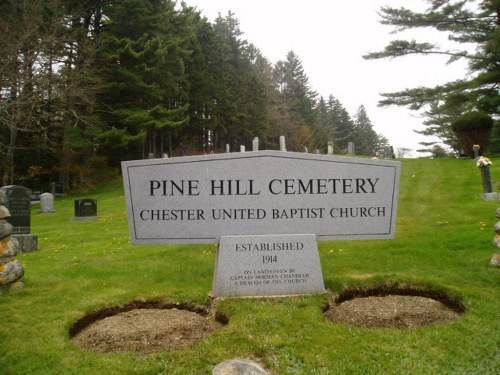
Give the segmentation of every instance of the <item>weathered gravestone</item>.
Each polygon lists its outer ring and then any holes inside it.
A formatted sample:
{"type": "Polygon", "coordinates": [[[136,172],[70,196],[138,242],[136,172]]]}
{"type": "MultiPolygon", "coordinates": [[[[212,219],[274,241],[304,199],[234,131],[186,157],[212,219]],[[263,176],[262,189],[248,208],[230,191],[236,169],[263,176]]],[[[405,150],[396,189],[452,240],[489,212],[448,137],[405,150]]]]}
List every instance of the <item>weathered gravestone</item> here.
{"type": "Polygon", "coordinates": [[[352,142],[348,142],[348,146],[347,153],[349,155],[355,155],[355,144],[352,142]]]}
{"type": "Polygon", "coordinates": [[[41,205],[40,213],[53,213],[55,212],[54,201],[54,195],[51,193],[44,193],[40,195],[40,207],[41,205]]]}
{"type": "Polygon", "coordinates": [[[97,215],[97,200],[87,198],[85,199],[74,200],[75,210],[75,216],[71,219],[74,221],[78,221],[95,220],[99,218],[97,215]]]}
{"type": "Polygon", "coordinates": [[[251,152],[123,162],[122,166],[132,242],[138,244],[220,243],[214,277],[213,293],[217,296],[249,296],[282,295],[323,292],[324,288],[316,240],[389,239],[395,236],[400,169],[400,162],[274,151],[251,152]]]}
{"type": "Polygon", "coordinates": [[[13,226],[12,235],[19,243],[18,252],[26,252],[33,251],[38,249],[38,236],[31,234],[31,190],[23,186],[17,185],[9,185],[1,188],[5,193],[5,205],[10,213],[9,223],[13,226]]]}

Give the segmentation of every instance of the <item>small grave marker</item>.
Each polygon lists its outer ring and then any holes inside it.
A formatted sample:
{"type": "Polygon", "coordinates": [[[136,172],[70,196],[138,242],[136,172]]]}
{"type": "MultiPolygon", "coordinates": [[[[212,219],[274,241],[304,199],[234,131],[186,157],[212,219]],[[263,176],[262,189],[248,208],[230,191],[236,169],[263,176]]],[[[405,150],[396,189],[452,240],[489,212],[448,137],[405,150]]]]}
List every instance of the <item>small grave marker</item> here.
{"type": "Polygon", "coordinates": [[[355,155],[355,146],[354,142],[348,142],[348,147],[347,154],[350,155],[355,155]]]}
{"type": "Polygon", "coordinates": [[[42,193],[40,197],[40,204],[41,208],[40,213],[53,213],[55,212],[54,203],[54,195],[51,193],[42,193]]]}
{"type": "Polygon", "coordinates": [[[97,215],[97,200],[88,198],[84,199],[74,200],[75,208],[75,215],[72,220],[76,221],[95,220],[99,218],[97,215]]]}
{"type": "Polygon", "coordinates": [[[52,182],[51,185],[51,195],[52,193],[54,197],[64,197],[66,196],[63,183],[59,182],[52,182]]]}

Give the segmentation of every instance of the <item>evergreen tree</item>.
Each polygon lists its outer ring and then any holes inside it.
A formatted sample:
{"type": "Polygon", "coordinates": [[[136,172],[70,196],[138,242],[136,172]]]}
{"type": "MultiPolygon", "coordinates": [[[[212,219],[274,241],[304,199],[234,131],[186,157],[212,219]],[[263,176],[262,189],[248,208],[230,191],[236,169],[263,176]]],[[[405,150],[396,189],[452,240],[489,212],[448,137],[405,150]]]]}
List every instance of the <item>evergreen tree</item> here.
{"type": "Polygon", "coordinates": [[[373,126],[370,120],[366,111],[365,107],[363,105],[358,108],[357,112],[354,117],[354,142],[356,146],[356,153],[360,155],[371,156],[376,156],[379,146],[379,137],[377,133],[373,130],[373,126]]]}
{"type": "MultiPolygon", "coordinates": [[[[465,58],[469,63],[469,73],[467,78],[431,88],[420,87],[399,92],[381,94],[385,98],[379,102],[382,106],[393,105],[406,106],[416,111],[432,104],[431,110],[426,113],[430,120],[425,124],[430,127],[425,131],[426,135],[444,136],[449,133],[453,117],[472,110],[479,110],[491,115],[498,115],[500,107],[499,85],[500,81],[500,2],[495,0],[469,1],[447,0],[428,0],[429,8],[421,13],[402,8],[381,7],[381,23],[396,26],[396,32],[415,28],[432,28],[440,32],[446,32],[451,41],[464,45],[464,49],[442,49],[431,43],[423,43],[412,40],[394,40],[383,51],[367,54],[364,58],[371,59],[389,58],[415,54],[427,55],[436,54],[450,56],[449,63],[465,58]],[[476,46],[475,52],[468,47],[472,44],[476,46]],[[461,97],[464,101],[456,101],[453,97],[461,97]]],[[[453,145],[456,141],[450,139],[446,144],[453,145]]]]}
{"type": "Polygon", "coordinates": [[[347,153],[347,143],[355,141],[354,136],[354,124],[349,114],[340,101],[331,95],[330,94],[327,104],[329,118],[328,122],[330,131],[329,140],[334,140],[334,145],[335,153],[347,153]]]}
{"type": "Polygon", "coordinates": [[[312,127],[315,121],[315,101],[317,93],[312,90],[299,57],[292,50],[286,55],[286,60],[278,62],[275,66],[274,76],[277,87],[280,93],[281,104],[279,104],[280,110],[281,120],[290,150],[301,151],[305,148],[310,149],[314,148],[316,144],[312,127]]]}
{"type": "Polygon", "coordinates": [[[169,133],[187,123],[188,97],[188,82],[185,71],[184,61],[190,53],[184,47],[185,40],[178,33],[178,15],[173,1],[134,0],[125,0],[109,4],[105,8],[106,20],[104,24],[106,31],[102,44],[102,48],[98,51],[100,74],[103,83],[99,100],[102,117],[108,126],[108,131],[102,139],[106,147],[107,157],[116,162],[128,157],[144,157],[150,154],[159,157],[165,152],[169,133]]]}

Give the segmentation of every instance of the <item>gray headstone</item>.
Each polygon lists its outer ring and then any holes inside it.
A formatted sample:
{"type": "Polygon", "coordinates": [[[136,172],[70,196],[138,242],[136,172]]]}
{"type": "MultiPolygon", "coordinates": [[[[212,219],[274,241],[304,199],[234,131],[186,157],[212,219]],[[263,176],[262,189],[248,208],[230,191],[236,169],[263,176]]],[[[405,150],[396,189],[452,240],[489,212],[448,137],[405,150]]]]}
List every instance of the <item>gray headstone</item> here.
{"type": "Polygon", "coordinates": [[[252,151],[259,151],[259,141],[258,137],[256,137],[253,139],[252,146],[252,151]]]}
{"type": "Polygon", "coordinates": [[[286,147],[285,136],[280,136],[279,141],[280,147],[280,151],[286,152],[287,151],[286,147]]]}
{"type": "Polygon", "coordinates": [[[348,142],[348,147],[347,154],[350,155],[355,155],[355,144],[352,142],[348,142]]]}
{"type": "Polygon", "coordinates": [[[246,236],[227,236],[221,237],[215,268],[213,288],[212,294],[217,297],[228,296],[270,296],[321,293],[325,291],[319,255],[317,245],[316,236],[307,234],[290,235],[246,236]]]}
{"type": "Polygon", "coordinates": [[[333,155],[334,153],[334,142],[332,141],[328,141],[327,152],[328,155],[333,155]]]}
{"type": "Polygon", "coordinates": [[[54,203],[54,195],[51,193],[42,193],[40,197],[40,204],[41,208],[40,212],[43,213],[53,213],[55,212],[54,203]]]}
{"type": "Polygon", "coordinates": [[[0,188],[5,191],[5,198],[6,202],[5,205],[9,211],[11,216],[8,221],[13,227],[13,234],[30,234],[31,224],[31,190],[25,187],[18,185],[11,185],[0,188]]]}

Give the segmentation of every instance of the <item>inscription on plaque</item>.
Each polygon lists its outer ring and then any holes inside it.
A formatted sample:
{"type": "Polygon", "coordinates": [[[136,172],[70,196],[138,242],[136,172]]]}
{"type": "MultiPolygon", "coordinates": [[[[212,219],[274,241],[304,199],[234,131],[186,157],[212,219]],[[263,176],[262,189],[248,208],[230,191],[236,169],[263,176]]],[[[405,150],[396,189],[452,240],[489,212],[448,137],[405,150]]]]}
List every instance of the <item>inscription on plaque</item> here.
{"type": "Polygon", "coordinates": [[[234,296],[257,295],[263,296],[284,295],[324,292],[324,284],[315,235],[297,235],[243,236],[227,236],[221,237],[219,250],[217,258],[213,289],[212,293],[216,296],[234,296]]]}

